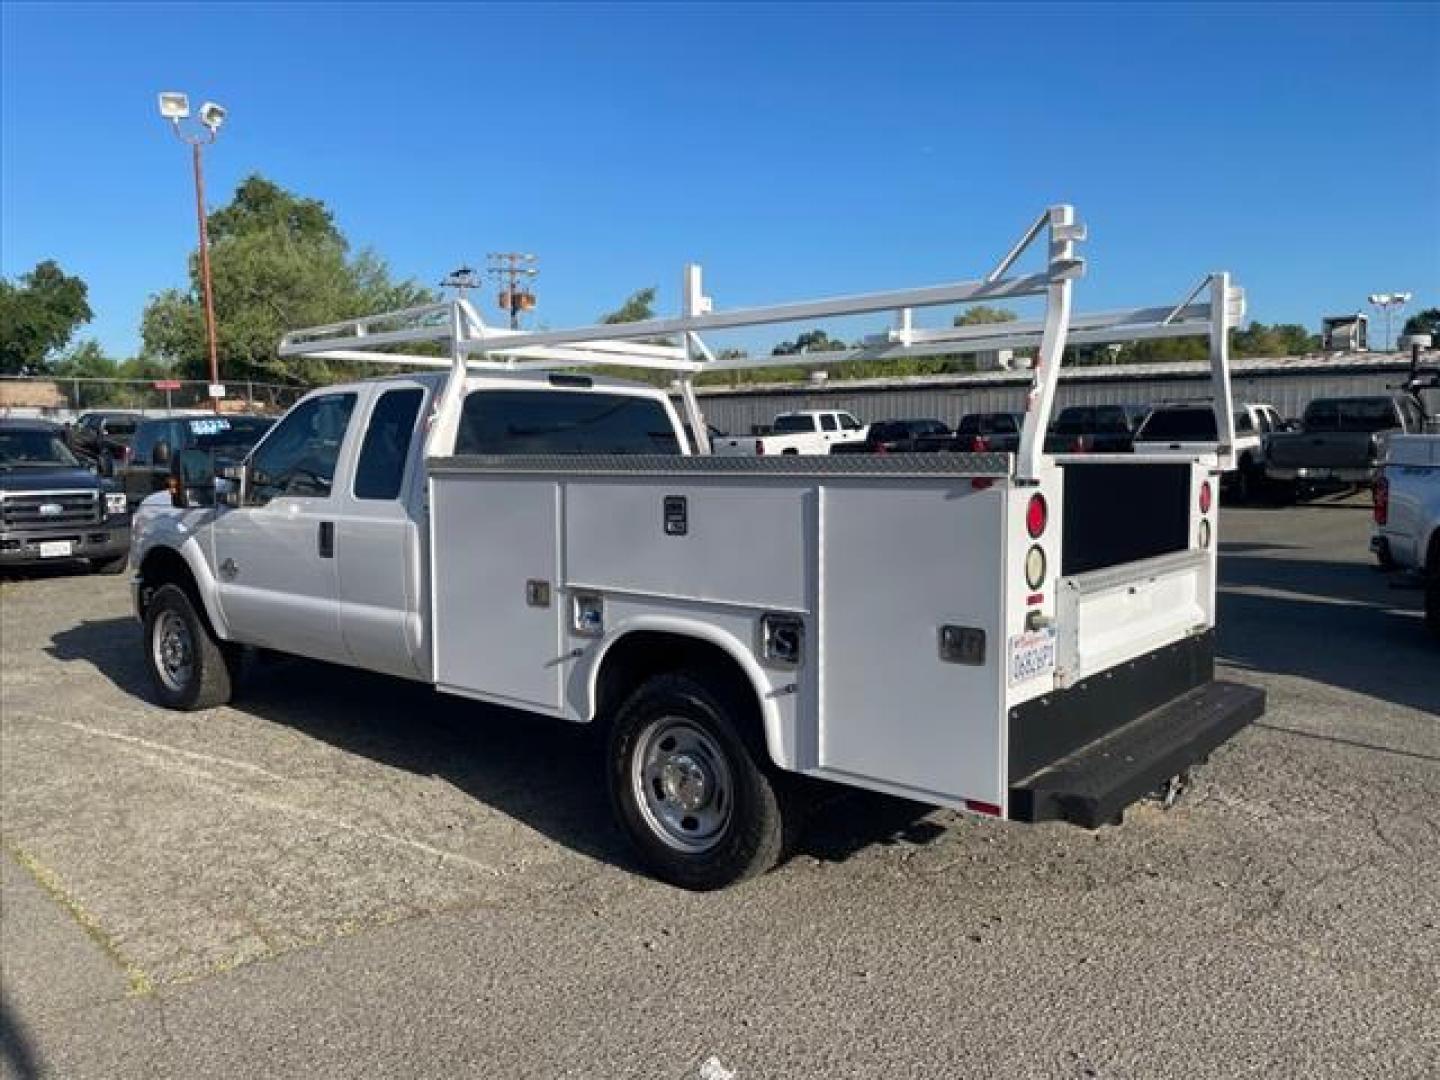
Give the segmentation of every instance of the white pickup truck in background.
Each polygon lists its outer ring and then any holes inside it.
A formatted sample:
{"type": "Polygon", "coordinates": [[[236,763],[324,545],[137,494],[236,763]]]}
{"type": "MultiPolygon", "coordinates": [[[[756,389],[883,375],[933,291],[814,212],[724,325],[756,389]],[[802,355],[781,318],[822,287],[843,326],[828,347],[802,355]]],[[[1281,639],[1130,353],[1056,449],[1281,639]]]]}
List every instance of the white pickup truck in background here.
{"type": "Polygon", "coordinates": [[[840,444],[864,442],[868,429],[848,412],[833,410],[807,410],[778,414],[769,431],[761,435],[726,437],[715,440],[712,453],[722,456],[824,455],[831,453],[833,447],[840,444]]]}
{"type": "Polygon", "coordinates": [[[1067,335],[1080,342],[1193,335],[1210,338],[1220,441],[1232,444],[1227,337],[1244,304],[1224,273],[1207,276],[1208,302],[1072,317],[1081,228],[1068,206],[1049,209],[986,278],[949,285],[715,313],[689,268],[680,318],[522,334],[488,328],[464,299],[287,334],[280,354],[369,360],[414,372],[311,391],[229,475],[217,478],[204,451],[177,457],[173,493],[149,497],[137,513],[132,565],[146,661],[160,701],[177,709],[205,709],[230,700],[237,649],[250,645],[418,680],[446,692],[608,730],[606,768],[616,818],[651,871],[685,888],[719,888],[774,865],[797,835],[798,774],[1014,821],[1063,820],[1091,828],[1118,821],[1126,806],[1179,775],[1263,711],[1263,691],[1213,678],[1219,480],[1224,453],[1049,456],[1042,447],[1067,335]],[[692,452],[685,431],[706,432],[691,378],[741,361],[714,361],[699,331],[833,317],[1024,296],[1046,297],[1046,317],[977,335],[973,325],[872,349],[881,358],[1018,344],[1040,354],[1018,453],[726,456],[692,452]],[[665,392],[574,374],[575,367],[639,362],[676,371],[685,424],[665,392]],[[1038,273],[1005,276],[1021,252],[1045,234],[1049,253],[1038,273]],[[449,346],[450,360],[384,350],[438,340],[449,346]]]}
{"type": "Polygon", "coordinates": [[[1428,627],[1440,636],[1440,434],[1400,435],[1390,437],[1373,493],[1375,522],[1370,546],[1383,569],[1410,574],[1422,581],[1425,589],[1425,613],[1428,627]]]}

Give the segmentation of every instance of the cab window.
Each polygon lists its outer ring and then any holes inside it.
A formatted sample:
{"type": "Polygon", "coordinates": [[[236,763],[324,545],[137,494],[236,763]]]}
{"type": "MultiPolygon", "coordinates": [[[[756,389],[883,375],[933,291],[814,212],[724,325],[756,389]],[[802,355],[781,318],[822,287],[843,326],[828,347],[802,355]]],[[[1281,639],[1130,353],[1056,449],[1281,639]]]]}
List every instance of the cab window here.
{"type": "Polygon", "coordinates": [[[833,431],[837,430],[837,422],[835,416],[830,414],[825,414],[820,417],[821,422],[821,426],[824,431],[833,431]]]}
{"type": "Polygon", "coordinates": [[[838,414],[840,427],[844,430],[859,430],[864,426],[850,414],[842,412],[838,414]]]}
{"type": "Polygon", "coordinates": [[[456,454],[679,454],[681,446],[666,408],[654,398],[606,393],[533,390],[483,390],[470,393],[465,400],[455,447],[456,454]]]}
{"type": "Polygon", "coordinates": [[[318,396],[304,401],[283,418],[257,448],[251,460],[249,502],[261,506],[277,496],[323,498],[330,496],[338,458],[356,401],[354,393],[337,393],[318,396]]]}
{"type": "Polygon", "coordinates": [[[356,468],[354,494],[357,499],[390,500],[397,498],[400,493],[412,438],[424,395],[423,389],[417,387],[390,390],[381,395],[373,408],[356,468]]]}

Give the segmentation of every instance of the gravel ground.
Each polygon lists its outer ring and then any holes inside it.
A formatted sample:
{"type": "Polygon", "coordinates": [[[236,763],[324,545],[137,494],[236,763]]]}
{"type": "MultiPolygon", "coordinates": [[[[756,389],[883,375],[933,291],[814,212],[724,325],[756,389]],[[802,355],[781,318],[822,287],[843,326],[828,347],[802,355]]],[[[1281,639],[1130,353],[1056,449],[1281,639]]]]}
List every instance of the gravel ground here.
{"type": "Polygon", "coordinates": [[[1440,1001],[1440,648],[1422,630],[1418,593],[1394,588],[1368,564],[1364,505],[1352,502],[1277,511],[1226,511],[1220,648],[1230,676],[1268,688],[1268,715],[1215,754],[1177,808],[1137,807],[1119,829],[1005,825],[858,794],[822,805],[797,857],[775,873],[724,894],[686,895],[637,875],[609,818],[594,741],[554,722],[441,697],[419,687],[296,660],[262,663],[236,706],[190,716],[151,706],[124,581],[44,573],[0,584],[0,836],[1,1062],[7,1076],[383,1075],[607,1078],[902,1077],[1435,1076],[1440,1001]]]}

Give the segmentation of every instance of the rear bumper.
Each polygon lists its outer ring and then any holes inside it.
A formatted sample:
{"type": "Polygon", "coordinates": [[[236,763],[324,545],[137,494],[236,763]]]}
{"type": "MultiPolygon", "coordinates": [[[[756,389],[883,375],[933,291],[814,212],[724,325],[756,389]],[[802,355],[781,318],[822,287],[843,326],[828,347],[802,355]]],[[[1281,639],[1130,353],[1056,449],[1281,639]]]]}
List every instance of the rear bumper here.
{"type": "Polygon", "coordinates": [[[1265,467],[1268,479],[1285,482],[1307,482],[1360,484],[1373,482],[1379,470],[1374,466],[1342,467],[1316,466],[1291,466],[1270,464],[1265,467]]]}
{"type": "Polygon", "coordinates": [[[1257,688],[1226,681],[1213,681],[1130,723],[1011,788],[1011,817],[1023,821],[1061,820],[1092,829],[1116,820],[1126,807],[1205,757],[1265,711],[1265,692],[1257,688]]]}
{"type": "Polygon", "coordinates": [[[1010,818],[1021,821],[1063,820],[1091,829],[1115,820],[1128,806],[1204,757],[1265,711],[1265,694],[1259,689],[1213,679],[1213,631],[1179,642],[1100,673],[1072,687],[1016,707],[1010,716],[1010,818]]]}

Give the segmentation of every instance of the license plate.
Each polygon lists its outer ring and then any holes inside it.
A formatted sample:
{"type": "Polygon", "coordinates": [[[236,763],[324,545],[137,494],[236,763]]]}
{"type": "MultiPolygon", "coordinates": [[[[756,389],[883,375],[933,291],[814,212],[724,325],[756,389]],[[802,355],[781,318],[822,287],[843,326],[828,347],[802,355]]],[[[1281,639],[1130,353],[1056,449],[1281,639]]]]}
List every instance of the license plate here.
{"type": "Polygon", "coordinates": [[[1053,672],[1055,665],[1055,653],[1056,647],[1054,630],[1047,630],[1027,632],[1011,637],[1008,643],[1008,660],[1007,671],[1009,685],[1013,686],[1030,681],[1053,672]]]}
{"type": "Polygon", "coordinates": [[[73,555],[73,541],[67,540],[63,541],[42,541],[39,545],[39,553],[41,558],[67,557],[73,555]]]}

